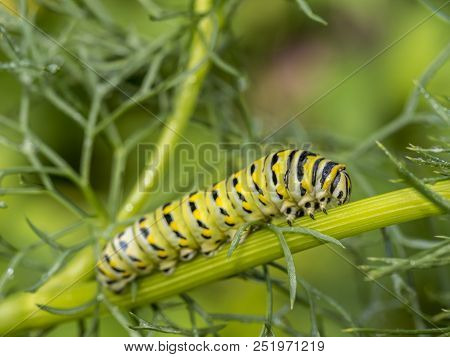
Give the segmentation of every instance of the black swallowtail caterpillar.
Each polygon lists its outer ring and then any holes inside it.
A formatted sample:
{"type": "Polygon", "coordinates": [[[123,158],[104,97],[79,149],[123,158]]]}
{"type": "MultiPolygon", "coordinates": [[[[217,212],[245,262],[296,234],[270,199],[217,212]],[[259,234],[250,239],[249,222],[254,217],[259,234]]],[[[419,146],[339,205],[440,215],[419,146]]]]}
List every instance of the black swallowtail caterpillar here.
{"type": "Polygon", "coordinates": [[[190,261],[198,251],[207,256],[212,256],[227,240],[232,238],[242,224],[284,215],[290,224],[295,217],[307,215],[314,219],[314,212],[319,209],[325,213],[328,205],[340,205],[349,201],[351,190],[351,180],[345,169],[345,165],[336,163],[321,156],[305,150],[283,150],[258,159],[245,168],[203,191],[197,191],[159,207],[155,211],[144,216],[113,238],[107,245],[97,265],[99,281],[115,292],[120,292],[127,284],[138,276],[147,274],[157,268],[166,274],[172,274],[178,261],[190,261]]]}

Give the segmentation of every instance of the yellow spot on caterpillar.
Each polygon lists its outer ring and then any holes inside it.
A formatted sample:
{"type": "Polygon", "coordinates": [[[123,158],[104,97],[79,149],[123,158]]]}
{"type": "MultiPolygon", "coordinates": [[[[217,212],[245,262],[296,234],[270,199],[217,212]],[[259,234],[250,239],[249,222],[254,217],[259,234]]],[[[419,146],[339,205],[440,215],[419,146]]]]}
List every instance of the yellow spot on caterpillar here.
{"type": "Polygon", "coordinates": [[[122,266],[119,262],[119,264],[117,264],[113,261],[111,260],[109,264],[111,268],[122,269],[123,265],[122,263],[122,266]]]}
{"type": "Polygon", "coordinates": [[[229,224],[233,224],[235,223],[234,219],[228,216],[226,216],[224,220],[225,222],[229,224]]]}
{"type": "Polygon", "coordinates": [[[187,244],[188,244],[188,240],[185,238],[180,238],[179,240],[179,244],[184,244],[182,245],[187,244]]]}
{"type": "Polygon", "coordinates": [[[170,224],[170,228],[173,230],[178,230],[178,226],[175,221],[172,221],[170,224]]]}
{"type": "Polygon", "coordinates": [[[196,210],[193,212],[193,216],[198,220],[201,220],[201,214],[200,210],[196,210]]]}
{"type": "Polygon", "coordinates": [[[276,191],[280,196],[285,197],[284,192],[280,192],[279,187],[277,187],[276,191]]]}
{"type": "Polygon", "coordinates": [[[346,167],[346,166],[342,164],[337,164],[339,165],[334,166],[329,175],[327,176],[323,185],[323,189],[326,190],[327,190],[336,176],[338,170],[345,169],[346,167]]]}
{"type": "Polygon", "coordinates": [[[104,276],[105,275],[109,278],[114,279],[117,277],[108,270],[110,269],[103,269],[100,267],[97,268],[102,271],[103,274],[104,272],[104,276]]]}
{"type": "Polygon", "coordinates": [[[166,214],[171,212],[172,210],[172,205],[171,204],[167,205],[167,206],[163,208],[163,213],[166,214]]]}
{"type": "Polygon", "coordinates": [[[272,170],[277,174],[280,174],[281,172],[281,165],[278,161],[276,164],[272,166],[272,170]]]}
{"type": "Polygon", "coordinates": [[[223,202],[220,196],[218,196],[216,200],[216,204],[219,206],[222,206],[223,204],[223,202]]]}
{"type": "Polygon", "coordinates": [[[303,168],[304,170],[304,174],[303,178],[301,182],[302,183],[302,187],[309,192],[313,192],[313,188],[311,183],[312,171],[314,164],[315,161],[321,158],[320,156],[308,156],[308,158],[303,168]]]}
{"type": "Polygon", "coordinates": [[[168,256],[168,253],[165,251],[158,251],[158,257],[163,258],[168,256]]]}

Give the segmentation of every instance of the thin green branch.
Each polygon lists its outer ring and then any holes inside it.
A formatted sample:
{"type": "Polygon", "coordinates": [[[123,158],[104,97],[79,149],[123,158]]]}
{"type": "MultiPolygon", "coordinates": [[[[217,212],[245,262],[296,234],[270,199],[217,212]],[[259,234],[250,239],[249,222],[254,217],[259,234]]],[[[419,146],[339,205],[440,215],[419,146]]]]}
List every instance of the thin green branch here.
{"type": "Polygon", "coordinates": [[[380,266],[363,266],[364,270],[368,271],[368,277],[371,279],[378,279],[384,276],[414,269],[423,269],[450,264],[450,241],[447,240],[432,248],[420,252],[407,258],[383,258],[369,257],[368,260],[374,262],[384,263],[386,265],[380,266]]]}
{"type": "MultiPolygon", "coordinates": [[[[414,114],[418,106],[420,94],[420,88],[416,86],[409,97],[407,102],[401,114],[390,122],[373,133],[359,144],[353,151],[349,153],[347,160],[350,161],[353,159],[358,157],[374,145],[375,141],[380,141],[384,139],[405,126],[411,123],[414,118],[414,114]]],[[[423,73],[417,83],[424,88],[426,85],[437,71],[445,64],[450,56],[450,43],[446,47],[428,67],[423,73]]]]}
{"type": "MultiPolygon", "coordinates": [[[[298,285],[303,289],[308,291],[318,299],[316,300],[326,303],[331,309],[329,309],[322,307],[315,309],[320,311],[320,315],[334,320],[342,324],[350,325],[352,327],[356,327],[357,324],[354,322],[349,312],[348,312],[335,300],[310,284],[304,279],[297,275],[298,285]]],[[[278,279],[278,280],[273,281],[274,286],[278,288],[280,292],[288,296],[290,292],[288,288],[278,279]]],[[[296,302],[306,307],[312,307],[308,298],[304,299],[300,296],[299,292],[297,292],[296,302]]],[[[273,262],[269,265],[287,274],[287,271],[285,267],[276,262],[273,262]]],[[[252,278],[257,280],[261,278],[255,275],[252,278]]]]}
{"type": "Polygon", "coordinates": [[[100,90],[96,90],[93,95],[93,96],[86,126],[85,127],[84,139],[82,147],[81,157],[80,170],[82,181],[86,184],[89,182],[90,178],[91,158],[92,160],[95,131],[95,126],[99,113],[103,94],[100,90]]]}
{"type": "MultiPolygon", "coordinates": [[[[24,171],[34,170],[42,179],[46,189],[33,187],[15,188],[0,188],[0,194],[36,194],[47,193],[52,197],[78,216],[82,217],[86,217],[86,213],[56,190],[48,174],[56,174],[65,176],[80,188],[87,202],[96,210],[101,222],[106,222],[108,217],[108,213],[92,189],[89,183],[84,182],[81,178],[65,160],[57,153],[32,132],[29,130],[27,121],[28,104],[26,100],[22,103],[20,126],[15,122],[9,118],[0,115],[0,123],[22,134],[24,138],[23,143],[20,145],[14,143],[8,139],[0,136],[0,144],[4,144],[13,149],[24,154],[29,160],[33,167],[24,171]],[[44,167],[37,156],[38,151],[57,167],[51,169],[44,167]]],[[[3,170],[0,174],[0,180],[4,174],[3,170]]]]}
{"type": "Polygon", "coordinates": [[[404,163],[400,161],[385,148],[380,142],[376,142],[380,149],[384,151],[389,158],[395,165],[398,171],[403,178],[413,187],[426,197],[444,210],[448,213],[450,213],[450,200],[447,199],[438,194],[421,181],[420,179],[407,169],[404,163]]]}
{"type": "Polygon", "coordinates": [[[38,237],[47,245],[56,250],[61,252],[66,250],[67,248],[64,246],[55,241],[46,233],[33,224],[31,220],[26,217],[26,221],[28,225],[31,229],[36,235],[38,237]]]}
{"type": "MultiPolygon", "coordinates": [[[[58,191],[55,187],[52,180],[48,174],[43,171],[43,166],[40,159],[37,155],[36,146],[33,141],[34,137],[29,126],[29,113],[30,101],[28,89],[27,87],[23,86],[19,113],[19,126],[20,130],[23,134],[23,143],[21,147],[22,153],[26,156],[28,160],[37,171],[42,182],[50,196],[54,198],[58,202],[77,215],[84,216],[83,211],[74,203],[58,191]]],[[[39,148],[44,148],[44,145],[40,145],[39,148]]],[[[71,170],[65,170],[70,174],[71,170]]],[[[52,152],[51,148],[49,152],[52,152]]],[[[66,164],[65,166],[70,166],[66,164]]]]}
{"type": "MultiPolygon", "coordinates": [[[[153,274],[140,280],[138,295],[135,301],[132,301],[130,291],[120,295],[108,293],[108,300],[120,307],[140,306],[172,296],[210,282],[237,274],[255,266],[270,262],[283,257],[283,251],[276,236],[266,228],[250,235],[244,244],[235,251],[232,257],[228,258],[226,249],[221,250],[214,258],[199,257],[188,264],[180,264],[175,273],[169,277],[159,274],[153,274]]],[[[40,304],[63,309],[76,307],[94,299],[97,295],[97,281],[86,280],[86,276],[93,273],[94,255],[92,247],[82,253],[75,266],[68,265],[63,271],[52,278],[53,284],[45,289],[39,289],[35,294],[25,293],[13,294],[0,303],[0,334],[6,334],[29,328],[50,326],[63,321],[88,315],[92,309],[87,309],[78,315],[66,316],[56,315],[40,310],[36,304],[40,304]]],[[[294,225],[313,229],[338,239],[356,235],[383,227],[423,218],[444,213],[441,209],[412,188],[405,188],[344,205],[330,210],[328,215],[318,214],[315,221],[305,218],[295,220],[294,225]]],[[[299,252],[320,245],[320,241],[308,235],[296,233],[286,233],[286,241],[292,253],[299,252]]],[[[449,200],[450,197],[450,179],[428,187],[449,200]]]]}
{"type": "MultiPolygon", "coordinates": [[[[129,314],[138,322],[138,326],[130,326],[131,329],[138,331],[154,331],[166,334],[170,334],[188,336],[192,336],[192,331],[187,329],[176,328],[169,326],[162,326],[151,324],[132,313],[129,314]]],[[[226,326],[223,324],[219,325],[215,325],[204,328],[197,329],[199,336],[205,336],[209,334],[213,334],[224,328],[226,326]]]]}
{"type": "Polygon", "coordinates": [[[50,86],[46,86],[43,93],[47,100],[53,104],[58,109],[65,114],[81,127],[84,128],[86,125],[86,119],[72,106],[68,103],[55,92],[50,86]]]}
{"type": "Polygon", "coordinates": [[[34,292],[46,282],[60,270],[63,265],[67,260],[72,253],[73,253],[74,249],[67,249],[59,254],[55,261],[53,263],[45,273],[41,275],[41,276],[32,286],[27,289],[27,291],[34,292]]]}
{"type": "Polygon", "coordinates": [[[107,299],[103,299],[102,302],[106,307],[111,314],[123,329],[127,332],[130,337],[138,337],[141,335],[129,327],[129,323],[130,323],[127,316],[116,306],[110,303],[107,299]]]}
{"type": "Polygon", "coordinates": [[[67,309],[61,309],[55,308],[45,305],[38,304],[37,306],[41,309],[41,310],[46,311],[52,314],[61,315],[77,315],[85,311],[93,306],[96,306],[102,300],[100,299],[95,298],[95,299],[79,306],[73,308],[67,309]]]}
{"type": "MultiPolygon", "coordinates": [[[[154,159],[154,165],[147,163],[146,167],[152,167],[152,170],[145,170],[125,202],[118,215],[118,220],[123,220],[132,216],[139,212],[148,201],[149,197],[148,193],[153,190],[157,182],[159,173],[164,166],[166,161],[173,149],[175,143],[181,138],[194,111],[203,81],[209,68],[208,53],[208,47],[196,32],[193,37],[187,68],[188,71],[196,67],[196,71],[190,73],[181,84],[178,92],[174,100],[173,106],[174,110],[167,120],[163,131],[158,141],[157,145],[158,149],[154,159]]],[[[212,40],[213,30],[213,25],[212,14],[208,14],[199,21],[196,31],[201,32],[207,44],[212,40]]],[[[210,12],[213,6],[213,1],[209,0],[197,0],[194,5],[194,11],[201,14],[210,12]]]]}
{"type": "MultiPolygon", "coordinates": [[[[297,276],[296,277],[296,281],[304,288],[309,307],[310,316],[311,330],[310,335],[314,337],[320,337],[320,332],[318,326],[315,298],[313,294],[313,290],[309,284],[305,281],[297,276]]],[[[289,275],[289,270],[285,268],[277,263],[273,262],[271,265],[289,275]]]]}
{"type": "Polygon", "coordinates": [[[15,270],[19,265],[25,256],[28,251],[29,250],[25,249],[20,251],[16,252],[10,261],[6,269],[2,275],[0,275],[0,297],[4,297],[4,289],[7,282],[13,278],[15,274],[15,270]]]}
{"type": "Polygon", "coordinates": [[[267,300],[266,315],[263,327],[260,336],[265,337],[273,337],[274,333],[272,328],[273,320],[273,299],[272,282],[270,276],[269,269],[267,265],[263,265],[263,269],[264,275],[266,282],[266,292],[267,300]]]}
{"type": "MultiPolygon", "coordinates": [[[[417,329],[421,329],[426,327],[424,318],[423,317],[423,313],[417,314],[416,311],[421,312],[421,309],[415,282],[414,277],[411,272],[407,272],[404,277],[399,274],[394,274],[391,278],[396,294],[404,297],[410,304],[414,311],[407,309],[411,316],[417,329]]],[[[406,253],[404,247],[399,243],[398,238],[402,233],[395,235],[391,237],[388,231],[394,231],[394,229],[382,228],[381,231],[384,243],[386,255],[391,258],[395,258],[394,247],[400,257],[404,257],[406,253]]],[[[397,229],[399,231],[398,226],[397,229]]]]}
{"type": "Polygon", "coordinates": [[[18,166],[10,168],[4,168],[0,169],[0,184],[4,177],[11,175],[17,175],[34,173],[35,174],[40,172],[57,176],[68,177],[68,174],[62,170],[58,168],[52,167],[44,167],[44,166],[39,169],[31,166],[18,166]]]}
{"type": "MultiPolygon", "coordinates": [[[[214,323],[213,319],[209,313],[202,308],[202,306],[187,294],[183,293],[179,295],[185,302],[189,307],[190,313],[197,313],[209,327],[214,325],[214,323]]],[[[195,331],[196,332],[193,325],[193,329],[195,335],[195,331]]],[[[197,333],[198,335],[198,330],[197,333]]]]}
{"type": "Polygon", "coordinates": [[[294,260],[288,244],[284,235],[279,227],[272,224],[267,224],[267,226],[277,237],[279,241],[282,248],[284,257],[286,262],[288,279],[289,279],[290,299],[290,306],[292,310],[295,302],[297,287],[297,281],[296,270],[294,260]]]}
{"type": "MultiPolygon", "coordinates": [[[[164,58],[172,48],[170,45],[170,41],[175,35],[179,37],[179,32],[177,31],[174,33],[170,33],[170,36],[164,37],[158,42],[158,46],[166,45],[160,51],[152,55],[153,57],[146,75],[145,75],[140,88],[134,95],[122,103],[111,113],[99,122],[94,131],[98,133],[104,130],[116,120],[130,109],[137,106],[143,107],[141,103],[153,96],[164,90],[167,90],[175,86],[179,83],[180,79],[184,79],[186,73],[183,71],[174,75],[172,79],[168,81],[164,81],[158,85],[154,85],[158,72],[159,71],[164,58]]],[[[153,50],[156,50],[154,43],[153,45],[153,50]]]]}
{"type": "Polygon", "coordinates": [[[450,124],[450,110],[438,102],[420,83],[416,82],[415,83],[416,85],[427,102],[428,104],[434,111],[446,124],[450,124]]]}
{"type": "MultiPolygon", "coordinates": [[[[266,316],[253,315],[231,314],[223,314],[215,313],[210,316],[215,320],[229,322],[235,322],[252,324],[253,323],[264,323],[266,319],[266,316]]],[[[306,334],[298,331],[291,327],[285,322],[283,318],[283,314],[276,313],[273,319],[273,326],[277,328],[291,336],[306,336],[306,334]]]]}
{"type": "Polygon", "coordinates": [[[322,18],[318,15],[314,13],[309,5],[306,0],[296,0],[296,1],[298,5],[305,14],[311,19],[322,24],[323,25],[327,25],[327,22],[322,18]]]}
{"type": "Polygon", "coordinates": [[[195,309],[194,304],[192,299],[190,298],[185,294],[181,294],[180,296],[186,303],[186,309],[188,310],[191,326],[192,334],[195,338],[199,336],[198,330],[195,313],[195,309]]]}
{"type": "Polygon", "coordinates": [[[405,329],[388,329],[366,328],[353,328],[345,329],[344,332],[358,332],[367,334],[371,335],[382,336],[412,336],[427,335],[431,336],[440,335],[450,332],[450,326],[445,328],[420,329],[411,330],[405,329]]]}

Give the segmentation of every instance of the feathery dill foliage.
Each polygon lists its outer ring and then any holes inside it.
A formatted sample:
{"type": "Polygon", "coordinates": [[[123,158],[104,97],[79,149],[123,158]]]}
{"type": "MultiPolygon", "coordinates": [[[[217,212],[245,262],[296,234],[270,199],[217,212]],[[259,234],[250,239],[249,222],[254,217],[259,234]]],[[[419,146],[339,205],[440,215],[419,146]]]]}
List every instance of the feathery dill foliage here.
{"type": "MultiPolygon", "coordinates": [[[[442,292],[433,297],[435,304],[435,314],[430,316],[422,311],[414,272],[418,270],[433,269],[438,277],[446,279],[450,262],[450,236],[439,234],[418,238],[404,234],[398,226],[381,228],[385,251],[385,257],[367,257],[369,264],[360,266],[361,271],[365,272],[367,281],[378,280],[384,277],[389,277],[395,292],[410,310],[416,329],[384,329],[368,327],[347,328],[346,332],[357,332],[369,335],[390,336],[400,335],[435,336],[449,336],[448,321],[450,316],[448,312],[448,294],[442,292]]],[[[386,155],[397,170],[400,179],[391,180],[396,183],[403,182],[413,187],[431,202],[440,207],[446,214],[442,219],[448,223],[450,208],[450,200],[436,193],[426,184],[449,179],[450,175],[450,143],[448,134],[450,133],[450,114],[448,97],[439,97],[428,92],[425,86],[450,56],[450,45],[437,58],[424,73],[420,81],[414,82],[415,87],[407,103],[405,112],[409,114],[401,120],[411,120],[415,117],[433,128],[442,135],[436,136],[428,135],[429,147],[420,147],[410,143],[406,149],[410,152],[404,156],[411,163],[408,165],[389,151],[384,145],[377,141],[377,145],[386,155]],[[420,98],[424,101],[424,112],[418,112],[420,98]],[[421,168],[425,177],[421,178],[414,172],[421,168]]]]}
{"type": "MultiPolygon", "coordinates": [[[[100,335],[101,315],[107,311],[130,336],[150,336],[156,333],[193,336],[220,335],[221,330],[230,322],[260,324],[262,336],[283,335],[324,335],[323,321],[330,321],[354,334],[395,334],[437,335],[449,332],[442,328],[450,317],[444,294],[435,297],[441,309],[433,317],[422,313],[414,279],[414,270],[449,266],[450,238],[437,234],[434,240],[410,237],[395,226],[381,229],[387,256],[368,259],[378,264],[361,266],[368,279],[389,278],[395,295],[391,302],[401,301],[401,307],[411,313],[416,330],[386,330],[371,328],[365,319],[357,319],[340,303],[296,274],[294,263],[285,234],[307,234],[319,240],[342,245],[333,238],[308,228],[267,226],[278,237],[287,266],[274,262],[236,272],[239,279],[264,285],[268,309],[264,315],[211,313],[190,294],[182,293],[170,300],[119,308],[112,300],[119,298],[102,293],[92,279],[93,251],[98,252],[105,238],[110,237],[117,227],[133,218],[126,214],[127,195],[138,177],[123,174],[135,164],[134,157],[139,143],[173,144],[181,138],[160,139],[168,132],[166,124],[179,124],[178,131],[182,136],[187,135],[187,123],[203,125],[222,143],[241,143],[256,139],[255,121],[248,112],[243,93],[247,86],[246,77],[224,54],[234,39],[229,22],[240,1],[220,1],[198,0],[181,7],[163,8],[148,0],[138,0],[142,11],[146,11],[156,32],[147,38],[132,29],[125,28],[96,0],[43,1],[29,7],[27,1],[18,1],[16,8],[6,9],[0,5],[0,70],[13,74],[20,86],[20,97],[12,111],[0,115],[0,145],[22,155],[27,165],[0,169],[0,195],[47,195],[73,214],[73,223],[55,232],[44,232],[32,218],[27,219],[28,226],[40,241],[24,248],[16,248],[10,239],[0,239],[0,258],[10,262],[0,277],[0,305],[10,303],[11,310],[21,308],[10,302],[18,296],[19,305],[24,292],[31,292],[39,313],[49,313],[40,318],[42,324],[20,329],[23,316],[12,310],[14,325],[0,329],[3,333],[16,333],[16,328],[29,335],[45,335],[60,321],[78,319],[79,336],[100,335]],[[70,129],[64,133],[69,143],[78,145],[77,159],[71,159],[54,149],[42,129],[46,122],[33,111],[37,104],[43,105],[70,129]],[[95,286],[94,299],[60,307],[52,305],[52,296],[75,278],[95,286]],[[42,266],[27,257],[41,247],[47,247],[55,257],[51,266],[42,266]],[[39,272],[39,276],[31,285],[14,278],[18,269],[39,272]],[[186,79],[196,79],[203,88],[197,93],[186,93],[186,79]],[[171,318],[172,312],[185,308],[189,327],[171,318]],[[68,234],[76,233],[88,237],[72,245],[60,243],[68,234]],[[310,322],[295,323],[299,309],[307,309],[310,322]],[[106,169],[111,180],[105,188],[95,177],[106,169]],[[197,50],[204,53],[204,58],[193,66],[189,63],[197,50]],[[40,21],[44,14],[54,20],[50,24],[40,21]],[[199,30],[203,21],[208,21],[207,29],[199,30]]],[[[448,98],[443,100],[427,91],[427,83],[448,59],[448,47],[429,67],[417,84],[403,112],[398,118],[347,154],[351,159],[371,149],[375,140],[383,140],[412,122],[449,128],[448,98]],[[420,97],[428,106],[427,111],[418,112],[420,97]]],[[[410,145],[408,160],[422,167],[427,176],[422,180],[388,151],[384,149],[404,180],[443,210],[449,212],[449,199],[435,193],[425,183],[448,179],[450,172],[448,137],[432,137],[428,148],[410,145]]],[[[325,23],[303,0],[297,0],[300,9],[313,20],[325,23]]],[[[139,286],[134,283],[130,295],[132,303],[138,300],[139,286]]],[[[384,312],[374,299],[367,314],[384,312]]],[[[152,206],[160,203],[166,198],[152,197],[152,206]]],[[[6,202],[0,201],[0,208],[7,208],[6,202]]]]}
{"type": "MultiPolygon", "coordinates": [[[[410,335],[449,336],[448,320],[450,316],[448,309],[448,297],[444,294],[435,296],[437,311],[434,315],[428,316],[421,311],[420,305],[414,279],[414,271],[435,268],[437,275],[445,279],[448,274],[448,268],[450,264],[450,236],[437,234],[432,237],[417,238],[408,236],[403,233],[396,227],[382,228],[386,257],[368,257],[367,259],[371,264],[359,267],[367,273],[367,280],[378,279],[385,277],[390,277],[396,293],[415,311],[413,316],[416,330],[401,330],[369,328],[357,328],[347,329],[348,332],[359,332],[371,335],[410,335]],[[424,327],[431,327],[428,331],[424,327]]],[[[447,97],[438,98],[427,91],[421,82],[415,82],[416,88],[413,95],[421,95],[425,102],[428,110],[420,115],[427,116],[430,125],[435,126],[442,135],[426,137],[430,143],[429,147],[420,147],[410,143],[406,149],[413,154],[404,156],[412,164],[407,166],[404,161],[397,158],[378,141],[377,144],[395,166],[401,179],[393,182],[404,182],[413,187],[425,197],[436,205],[442,208],[446,215],[443,219],[448,222],[450,211],[450,201],[433,191],[426,183],[447,180],[450,176],[450,143],[448,134],[450,133],[450,111],[448,107],[449,102],[447,97]],[[419,168],[416,166],[422,166],[423,172],[428,176],[421,178],[413,172],[419,168]]],[[[450,47],[444,53],[448,59],[450,47]]]]}

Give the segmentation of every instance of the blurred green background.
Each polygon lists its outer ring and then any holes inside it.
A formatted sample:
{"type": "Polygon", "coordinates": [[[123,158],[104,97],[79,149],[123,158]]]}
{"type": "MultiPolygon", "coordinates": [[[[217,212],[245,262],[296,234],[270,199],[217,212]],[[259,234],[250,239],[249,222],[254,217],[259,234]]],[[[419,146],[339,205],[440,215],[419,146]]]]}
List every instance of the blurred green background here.
{"type": "MultiPolygon", "coordinates": [[[[327,26],[311,20],[300,10],[295,1],[273,0],[246,0],[241,3],[223,31],[227,36],[218,49],[220,56],[241,74],[237,80],[214,65],[204,87],[199,105],[185,135],[194,143],[222,141],[225,133],[231,142],[241,143],[264,138],[272,132],[277,134],[267,140],[294,144],[310,143],[312,150],[344,162],[348,154],[374,132],[398,116],[414,86],[414,82],[449,42],[448,22],[436,15],[424,21],[432,12],[420,1],[367,1],[347,0],[336,2],[322,0],[311,2],[314,12],[327,21],[327,26]],[[209,107],[224,97],[223,106],[234,104],[225,93],[227,82],[245,103],[252,127],[251,134],[238,136],[243,126],[231,109],[220,116],[209,107]],[[369,60],[373,59],[350,77],[351,73],[369,60]]],[[[414,328],[414,315],[376,283],[366,281],[361,273],[325,246],[294,255],[299,275],[344,306],[362,326],[386,328],[414,328]]],[[[0,210],[0,235],[19,250],[39,240],[26,223],[27,217],[41,229],[50,232],[58,230],[74,222],[74,216],[47,195],[10,195],[0,198],[9,208],[0,210]]],[[[217,313],[239,313],[265,315],[265,286],[235,277],[197,288],[190,293],[207,311],[217,313]]],[[[78,167],[83,132],[44,97],[34,93],[31,100],[30,122],[35,133],[74,167],[78,167]]],[[[155,41],[189,19],[179,15],[164,21],[151,21],[147,10],[140,1],[105,0],[101,2],[110,20],[133,41],[133,36],[148,42],[155,41]]],[[[358,173],[354,181],[353,200],[396,189],[405,185],[389,182],[398,175],[386,158],[373,146],[346,163],[358,173]]],[[[447,266],[415,272],[413,277],[421,310],[428,315],[436,314],[449,297],[449,271],[447,266]]],[[[430,136],[448,136],[448,130],[425,123],[413,123],[396,132],[382,142],[399,156],[405,155],[407,144],[430,146],[430,136]]],[[[31,252],[26,262],[36,268],[21,266],[7,286],[9,291],[19,290],[33,283],[54,259],[54,252],[44,247],[31,252]]],[[[341,252],[356,264],[364,264],[366,257],[386,255],[381,232],[377,231],[349,239],[343,241],[351,248],[341,252]]],[[[17,119],[22,91],[18,78],[20,71],[0,70],[0,114],[17,119]]],[[[98,140],[94,150],[92,181],[95,189],[104,200],[108,195],[111,158],[111,150],[104,140],[98,140]]],[[[52,36],[59,36],[66,27],[71,14],[62,14],[48,5],[59,1],[35,1],[30,6],[36,17],[35,22],[52,36]]],[[[427,240],[438,234],[448,233],[448,219],[440,217],[401,225],[400,229],[407,236],[427,240]]],[[[142,108],[132,108],[117,120],[118,130],[123,138],[155,121],[142,108]]],[[[225,336],[258,336],[261,323],[230,322],[220,333],[225,336]]],[[[443,96],[449,96],[449,67],[447,63],[427,86],[427,91],[443,96]]],[[[0,169],[27,165],[23,156],[0,145],[0,169]]],[[[308,308],[297,307],[287,316],[294,326],[307,334],[310,327],[308,308]]],[[[99,331],[105,336],[123,336],[126,331],[111,317],[104,317],[99,331]]],[[[39,178],[34,175],[8,177],[1,182],[5,186],[39,184],[39,178]]],[[[133,151],[126,168],[124,190],[130,188],[136,178],[136,151],[133,151]]],[[[349,335],[341,331],[343,326],[330,319],[321,319],[322,329],[330,336],[349,335]]],[[[81,202],[79,192],[66,180],[57,178],[58,188],[74,201],[81,202]]],[[[53,329],[49,335],[68,336],[77,334],[77,323],[66,323],[53,329]]],[[[168,316],[183,327],[190,320],[184,307],[168,310],[168,316]]],[[[152,2],[169,11],[186,11],[186,3],[180,0],[152,2]]],[[[161,71],[161,79],[174,73],[179,65],[176,58],[169,58],[161,71]]],[[[170,94],[164,110],[163,98],[156,105],[150,100],[143,103],[158,114],[170,109],[170,94]]],[[[153,208],[176,195],[169,192],[154,195],[149,207],[153,208]]],[[[70,244],[81,240],[86,231],[79,230],[61,239],[62,243],[70,244]]],[[[79,38],[91,28],[81,19],[74,24],[79,38]]],[[[57,80],[69,82],[71,75],[62,64],[60,72],[55,74],[57,80]]],[[[275,311],[287,303],[286,297],[275,292],[275,311]]],[[[173,44],[182,59],[188,39],[173,44]]],[[[124,99],[114,92],[109,99],[112,106],[124,99]]],[[[141,79],[137,70],[128,81],[130,87],[141,79]]],[[[159,133],[158,129],[141,142],[153,142],[159,133]]],[[[102,48],[93,43],[85,47],[94,54],[102,48]]],[[[0,257],[0,272],[8,267],[8,259],[0,257]]],[[[224,177],[228,168],[224,165],[214,179],[224,177]]],[[[109,34],[96,34],[98,40],[107,43],[109,34]]],[[[392,280],[388,276],[380,282],[392,289],[392,280]]],[[[3,135],[14,137],[4,126],[0,126],[3,135]]],[[[425,176],[430,173],[419,167],[416,172],[425,176]]],[[[0,61],[7,62],[7,56],[0,54],[0,61]]],[[[419,107],[428,110],[426,102],[421,102],[419,107]]],[[[8,4],[17,5],[16,1],[0,1],[8,4]]],[[[150,312],[143,310],[142,316],[150,316],[150,312]]],[[[68,87],[76,86],[77,77],[68,87]]]]}

